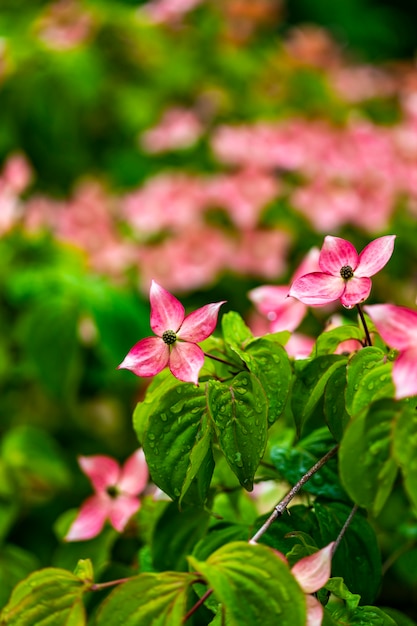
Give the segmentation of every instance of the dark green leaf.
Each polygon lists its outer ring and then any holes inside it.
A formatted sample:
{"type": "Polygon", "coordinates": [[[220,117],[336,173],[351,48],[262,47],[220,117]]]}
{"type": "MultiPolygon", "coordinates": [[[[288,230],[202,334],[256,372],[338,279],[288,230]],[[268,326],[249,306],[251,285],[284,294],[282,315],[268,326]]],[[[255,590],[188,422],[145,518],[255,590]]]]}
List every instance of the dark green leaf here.
{"type": "Polygon", "coordinates": [[[4,606],[7,602],[14,586],[40,566],[35,556],[19,547],[11,544],[5,544],[0,551],[0,606],[4,606]]]}
{"type": "Polygon", "coordinates": [[[179,572],[164,572],[159,574],[149,573],[142,574],[119,586],[110,593],[99,609],[94,626],[107,626],[115,624],[122,624],[126,626],[181,626],[187,610],[188,589],[195,579],[195,575],[179,572]]]}
{"type": "Polygon", "coordinates": [[[241,316],[236,311],[229,311],[223,315],[221,322],[224,341],[227,347],[233,351],[237,355],[244,360],[243,348],[253,337],[251,332],[244,322],[241,316]]]}
{"type": "Polygon", "coordinates": [[[404,485],[407,493],[412,503],[414,510],[417,511],[417,442],[416,438],[417,416],[417,411],[413,406],[407,407],[404,406],[399,416],[394,432],[394,455],[400,467],[404,477],[404,485]]]}
{"type": "Polygon", "coordinates": [[[292,408],[298,433],[301,433],[304,425],[313,412],[318,403],[322,398],[328,381],[332,374],[339,368],[344,366],[347,360],[345,356],[339,355],[325,355],[317,358],[310,362],[301,369],[299,371],[293,387],[292,398],[292,408]]]}
{"type": "MultiPolygon", "coordinates": [[[[316,430],[309,436],[301,440],[293,447],[284,447],[277,445],[271,447],[270,455],[272,463],[289,484],[293,485],[314,466],[316,462],[326,454],[335,444],[327,428],[316,430]]],[[[331,458],[319,471],[318,470],[302,488],[306,491],[313,494],[344,501],[349,500],[339,481],[336,458],[331,458]]]]}
{"type": "Polygon", "coordinates": [[[375,515],[379,513],[391,491],[397,474],[397,465],[392,456],[392,436],[394,424],[399,410],[399,405],[393,401],[387,400],[378,400],[353,420],[347,428],[339,452],[339,470],[342,483],[350,497],[359,505],[371,509],[375,515]]]}
{"type": "Polygon", "coordinates": [[[238,478],[242,486],[249,491],[253,489],[253,479],[265,449],[267,438],[267,402],[265,394],[259,381],[254,375],[247,372],[241,372],[230,382],[221,382],[211,379],[208,384],[208,401],[210,413],[214,422],[220,446],[232,470],[238,478]]]}
{"type": "Polygon", "coordinates": [[[187,569],[187,565],[186,556],[192,552],[195,544],[201,537],[205,535],[210,518],[210,514],[203,509],[189,508],[184,511],[178,511],[178,502],[170,502],[158,520],[154,529],[152,545],[152,551],[153,563],[156,569],[161,570],[183,570],[187,569]]]}
{"type": "Polygon", "coordinates": [[[330,431],[336,440],[340,442],[343,436],[344,431],[349,421],[350,417],[346,410],[345,396],[346,382],[346,368],[337,368],[330,377],[325,388],[323,409],[326,421],[330,431]]]}
{"type": "Polygon", "coordinates": [[[245,542],[231,542],[210,555],[205,563],[189,556],[190,565],[203,576],[221,604],[226,616],[226,623],[231,626],[253,626],[258,623],[267,626],[276,626],[278,615],[280,626],[305,626],[306,610],[304,594],[292,575],[288,566],[279,559],[270,548],[262,545],[251,545],[245,542]]]}
{"type": "MultiPolygon", "coordinates": [[[[358,511],[354,516],[332,559],[332,576],[341,577],[351,593],[360,594],[362,603],[370,603],[374,601],[379,590],[381,579],[381,558],[375,532],[362,513],[358,511]]],[[[351,507],[341,502],[330,502],[317,500],[314,504],[314,511],[319,525],[320,539],[316,538],[320,546],[326,545],[337,538],[351,511],[351,507]]]]}
{"type": "Polygon", "coordinates": [[[416,622],[408,616],[396,609],[389,607],[381,607],[385,614],[392,618],[397,626],[416,626],[416,622]]]}
{"type": "Polygon", "coordinates": [[[194,495],[200,497],[200,502],[204,502],[208,491],[213,470],[213,462],[211,449],[212,425],[207,410],[205,388],[195,386],[190,383],[180,383],[170,388],[154,402],[153,406],[147,405],[146,409],[148,422],[144,437],[143,446],[153,481],[173,499],[183,498],[194,480],[198,482],[198,490],[194,495]]]}

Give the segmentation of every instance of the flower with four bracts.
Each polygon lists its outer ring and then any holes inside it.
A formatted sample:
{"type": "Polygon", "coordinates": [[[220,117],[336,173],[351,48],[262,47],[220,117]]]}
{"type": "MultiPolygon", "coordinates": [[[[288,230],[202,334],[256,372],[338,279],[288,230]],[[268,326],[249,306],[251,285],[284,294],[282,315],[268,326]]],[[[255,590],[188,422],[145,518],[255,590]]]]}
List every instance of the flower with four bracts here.
{"type": "Polygon", "coordinates": [[[139,496],[146,488],[149,477],[149,473],[143,450],[139,449],[130,456],[122,467],[113,458],[103,455],[81,456],[77,459],[81,469],[89,479],[94,489],[94,494],[85,500],[65,537],[65,541],[81,541],[91,539],[99,534],[107,519],[117,532],[123,531],[131,517],[139,510],[141,503],[139,496]]]}
{"type": "Polygon", "coordinates": [[[223,301],[206,305],[185,316],[185,310],[179,300],[153,280],[150,290],[150,300],[151,308],[150,325],[156,336],[143,339],[134,345],[120,365],[118,369],[128,369],[134,372],[137,376],[144,377],[155,376],[167,366],[176,378],[184,382],[191,382],[197,385],[199,373],[204,363],[204,354],[202,350],[197,344],[210,336],[213,332],[217,323],[218,313],[223,301]]]}
{"type": "Polygon", "coordinates": [[[384,267],[391,257],[394,247],[395,235],[388,235],[376,239],[371,242],[358,254],[354,246],[348,241],[338,237],[326,236],[320,252],[318,263],[321,271],[309,273],[303,276],[299,276],[292,284],[288,295],[296,298],[307,305],[313,306],[324,305],[340,299],[343,306],[351,308],[367,299],[370,293],[372,285],[371,277],[384,267]]]}

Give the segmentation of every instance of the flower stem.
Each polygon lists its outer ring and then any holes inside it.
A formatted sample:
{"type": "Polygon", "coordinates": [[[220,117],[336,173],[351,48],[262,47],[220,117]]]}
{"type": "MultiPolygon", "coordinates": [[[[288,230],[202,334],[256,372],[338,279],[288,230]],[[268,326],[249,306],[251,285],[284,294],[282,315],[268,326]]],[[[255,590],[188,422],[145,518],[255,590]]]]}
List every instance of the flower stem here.
{"type": "Polygon", "coordinates": [[[130,578],[121,578],[123,579],[119,579],[111,581],[100,583],[95,583],[91,585],[90,590],[93,591],[99,591],[106,588],[120,584],[122,584],[130,580],[130,578]]]}
{"type": "Polygon", "coordinates": [[[261,536],[266,532],[275,520],[283,514],[288,505],[301,489],[308,480],[336,454],[339,446],[337,445],[333,448],[302,476],[300,480],[293,486],[287,494],[274,508],[271,515],[250,540],[249,543],[255,544],[261,536]]]}
{"type": "Polygon", "coordinates": [[[359,508],[357,504],[355,504],[352,509],[341,530],[334,544],[332,551],[332,556],[333,556],[339,546],[341,541],[347,530],[354,516],[358,509],[359,508]]]}
{"type": "Polygon", "coordinates": [[[361,307],[360,304],[356,304],[357,309],[364,329],[366,340],[366,346],[372,346],[372,342],[365,318],[361,307]]]}
{"type": "Polygon", "coordinates": [[[204,352],[204,355],[209,358],[216,361],[232,367],[236,368],[236,364],[234,364],[226,360],[216,356],[209,353],[204,352]]]}

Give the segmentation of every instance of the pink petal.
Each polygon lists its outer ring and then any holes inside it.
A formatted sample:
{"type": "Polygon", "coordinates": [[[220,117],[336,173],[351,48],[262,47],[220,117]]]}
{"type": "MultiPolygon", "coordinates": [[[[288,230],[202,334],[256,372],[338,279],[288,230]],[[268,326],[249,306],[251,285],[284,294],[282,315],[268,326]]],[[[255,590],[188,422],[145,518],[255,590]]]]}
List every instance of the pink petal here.
{"type": "Polygon", "coordinates": [[[395,396],[398,399],[417,395],[417,346],[400,353],[398,357],[394,363],[392,375],[396,391],[395,396]]]}
{"type": "Polygon", "coordinates": [[[372,276],[385,266],[389,260],[393,252],[396,235],[388,235],[375,239],[367,245],[359,255],[359,261],[355,271],[355,276],[359,277],[372,276]]]}
{"type": "Polygon", "coordinates": [[[132,496],[124,495],[119,495],[113,499],[109,508],[108,517],[112,526],[119,532],[123,531],[129,520],[140,508],[140,503],[139,499],[132,496]]]}
{"type": "Polygon", "coordinates": [[[286,351],[288,355],[296,359],[306,358],[310,355],[315,344],[315,339],[312,337],[297,333],[292,333],[291,336],[285,346],[286,351]]]}
{"type": "Polygon", "coordinates": [[[158,337],[149,337],[140,341],[134,345],[117,369],[127,369],[133,371],[137,376],[146,377],[153,376],[160,372],[168,365],[169,357],[169,347],[158,337]]]}
{"type": "Polygon", "coordinates": [[[220,301],[222,302],[213,303],[206,305],[189,314],[184,320],[178,333],[177,332],[178,337],[185,341],[196,343],[205,339],[212,334],[216,326],[220,307],[226,301],[220,301]]]}
{"type": "Polygon", "coordinates": [[[317,591],[324,586],[330,577],[331,569],[331,559],[334,542],[330,542],[326,547],[307,557],[302,558],[292,567],[291,571],[294,576],[305,593],[309,594],[317,591]]]}
{"type": "Polygon", "coordinates": [[[149,477],[149,472],[144,453],[142,449],[139,449],[128,458],[123,466],[120,479],[117,484],[118,489],[125,494],[136,496],[145,490],[149,477]]]}
{"type": "Polygon", "coordinates": [[[304,258],[294,273],[293,277],[293,281],[302,276],[308,273],[316,272],[320,272],[319,260],[320,254],[320,250],[316,247],[312,247],[304,258]]]}
{"type": "Polygon", "coordinates": [[[372,285],[372,282],[370,278],[363,277],[359,278],[354,277],[346,281],[346,285],[345,290],[340,299],[341,303],[346,307],[350,308],[357,304],[362,302],[367,299],[370,293],[372,285]]]}
{"type": "Polygon", "coordinates": [[[255,305],[258,311],[265,315],[270,322],[270,332],[279,332],[284,330],[293,331],[298,327],[305,316],[307,311],[306,306],[300,301],[288,296],[288,286],[262,286],[251,290],[248,294],[249,298],[255,305]]]}
{"type": "Polygon", "coordinates": [[[399,350],[403,350],[413,345],[417,345],[417,312],[406,307],[402,307],[390,304],[378,304],[376,305],[368,305],[364,307],[365,312],[367,313],[375,325],[378,332],[386,343],[390,346],[399,350]]]}
{"type": "Polygon", "coordinates": [[[150,291],[151,316],[150,321],[151,328],[155,334],[161,337],[164,331],[169,330],[178,331],[184,319],[185,311],[183,305],[170,293],[154,281],[152,281],[150,291]]]}
{"type": "Polygon", "coordinates": [[[315,272],[303,276],[295,280],[290,289],[289,295],[296,298],[305,304],[314,306],[327,304],[339,299],[345,290],[345,282],[340,275],[336,276],[332,276],[329,274],[319,272],[315,272]]]}
{"type": "Polygon", "coordinates": [[[199,372],[204,363],[204,355],[202,350],[196,344],[185,342],[176,342],[173,346],[170,357],[169,367],[173,375],[178,379],[185,382],[192,382],[197,385],[199,372]]]}
{"type": "Polygon", "coordinates": [[[65,541],[79,541],[91,539],[100,533],[108,516],[109,506],[111,502],[109,497],[93,495],[83,503],[77,516],[65,537],[65,541]]]}
{"type": "Polygon", "coordinates": [[[307,613],[307,619],[306,626],[321,626],[323,618],[324,609],[320,602],[314,597],[310,595],[306,595],[307,613]]]}
{"type": "Polygon", "coordinates": [[[258,311],[270,319],[270,313],[274,312],[282,306],[286,301],[289,289],[288,286],[282,286],[266,285],[255,288],[248,292],[248,297],[255,306],[258,311]]]}
{"type": "Polygon", "coordinates": [[[116,485],[120,476],[120,468],[118,463],[113,458],[103,455],[95,455],[91,456],[81,456],[78,458],[78,462],[83,472],[90,480],[95,491],[99,493],[105,491],[107,487],[116,485]]]}
{"type": "Polygon", "coordinates": [[[320,269],[324,272],[327,272],[335,276],[340,276],[340,271],[343,266],[350,266],[354,271],[358,264],[359,257],[355,248],[350,242],[338,237],[326,236],[320,253],[319,262],[320,269]]]}

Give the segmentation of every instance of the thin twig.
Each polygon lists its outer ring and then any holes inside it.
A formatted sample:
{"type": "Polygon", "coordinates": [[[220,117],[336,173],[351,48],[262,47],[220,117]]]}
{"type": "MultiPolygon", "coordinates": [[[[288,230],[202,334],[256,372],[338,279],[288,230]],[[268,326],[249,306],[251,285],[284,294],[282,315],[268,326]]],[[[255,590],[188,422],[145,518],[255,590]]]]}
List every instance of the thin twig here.
{"type": "Polygon", "coordinates": [[[216,361],[232,367],[236,368],[236,364],[230,362],[226,360],[209,353],[205,352],[204,351],[204,355],[209,358],[216,361]]]}
{"type": "Polygon", "coordinates": [[[366,345],[368,346],[372,346],[372,342],[368,328],[362,309],[360,305],[361,304],[356,304],[357,309],[365,332],[366,341],[366,345]]]}
{"type": "Polygon", "coordinates": [[[304,474],[298,482],[294,485],[283,499],[275,506],[271,515],[250,540],[249,543],[253,544],[257,542],[260,537],[265,533],[276,519],[282,515],[291,501],[298,493],[307,481],[336,454],[339,446],[337,444],[309,470],[304,474]]]}
{"type": "Polygon", "coordinates": [[[332,550],[332,556],[333,556],[339,546],[341,541],[347,530],[354,516],[358,509],[359,508],[357,504],[355,504],[352,509],[341,530],[335,542],[334,543],[332,550]]]}
{"type": "Polygon", "coordinates": [[[124,578],[116,580],[100,583],[95,583],[91,585],[90,590],[92,591],[96,591],[120,584],[130,581],[130,577],[126,577],[128,578],[124,578]]]}
{"type": "Polygon", "coordinates": [[[191,617],[206,600],[213,592],[213,589],[209,588],[205,593],[195,604],[187,613],[183,618],[182,623],[185,624],[187,620],[191,617]]]}

